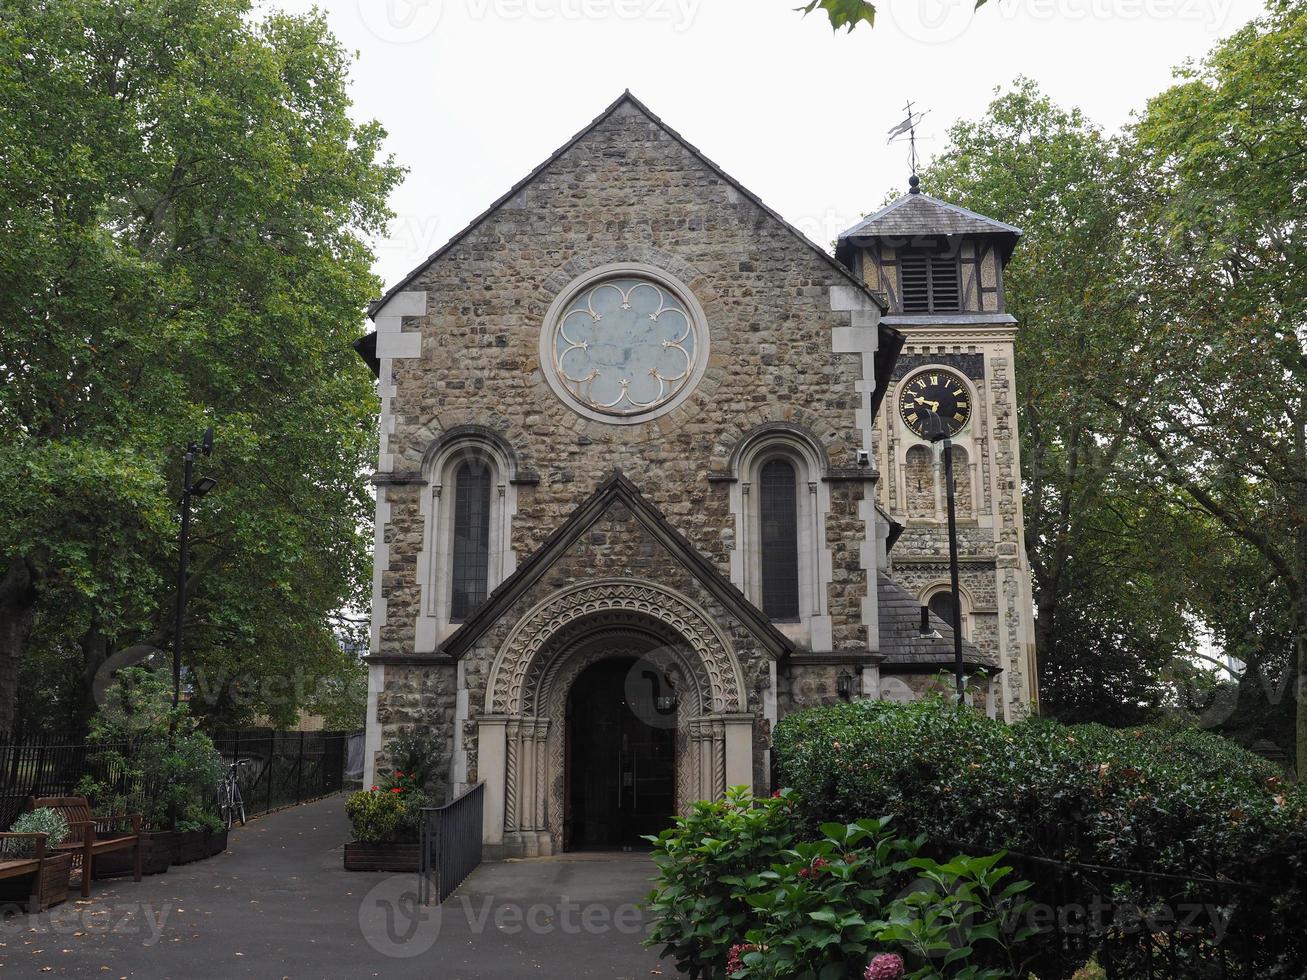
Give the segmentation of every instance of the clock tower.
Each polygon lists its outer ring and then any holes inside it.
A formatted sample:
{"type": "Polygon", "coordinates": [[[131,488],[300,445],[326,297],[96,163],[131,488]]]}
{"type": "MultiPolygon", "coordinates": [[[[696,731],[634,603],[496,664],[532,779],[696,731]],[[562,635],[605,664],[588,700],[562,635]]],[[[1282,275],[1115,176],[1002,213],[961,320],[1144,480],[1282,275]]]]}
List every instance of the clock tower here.
{"type": "MultiPolygon", "coordinates": [[[[1017,323],[1004,307],[1003,271],[1021,234],[1019,229],[921,193],[915,174],[909,192],[840,235],[836,255],[889,304],[883,321],[906,337],[876,423],[874,457],[879,474],[879,502],[903,527],[888,558],[894,579],[944,620],[951,622],[946,504],[941,447],[923,438],[924,408],[942,415],[951,430],[959,549],[963,637],[996,658],[1002,669],[993,680],[996,707],[1009,721],[1022,717],[1037,700],[1032,591],[1024,540],[1014,369],[1017,323]]],[[[930,679],[905,677],[888,680],[912,688],[930,684],[930,679]]]]}

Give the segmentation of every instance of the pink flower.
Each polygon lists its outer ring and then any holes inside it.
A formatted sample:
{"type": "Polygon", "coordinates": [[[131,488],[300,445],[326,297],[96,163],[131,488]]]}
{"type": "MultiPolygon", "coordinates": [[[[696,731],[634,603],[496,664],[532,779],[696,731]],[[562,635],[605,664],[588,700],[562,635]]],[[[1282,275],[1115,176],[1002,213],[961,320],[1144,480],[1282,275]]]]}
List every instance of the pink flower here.
{"type": "Polygon", "coordinates": [[[904,975],[904,964],[902,958],[896,954],[881,954],[874,957],[868,965],[864,974],[864,980],[900,980],[904,975]]]}
{"type": "Polygon", "coordinates": [[[748,943],[742,943],[731,946],[728,952],[727,967],[727,973],[732,974],[745,968],[742,958],[744,954],[748,952],[757,951],[758,947],[756,945],[748,943]]]}

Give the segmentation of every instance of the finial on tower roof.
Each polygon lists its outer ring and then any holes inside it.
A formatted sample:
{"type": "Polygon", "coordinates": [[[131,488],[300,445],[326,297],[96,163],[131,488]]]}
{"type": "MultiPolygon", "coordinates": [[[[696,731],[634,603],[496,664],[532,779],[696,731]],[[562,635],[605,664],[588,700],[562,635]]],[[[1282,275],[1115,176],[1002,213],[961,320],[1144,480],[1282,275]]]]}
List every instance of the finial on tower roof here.
{"type": "Polygon", "coordinates": [[[913,173],[909,179],[909,194],[917,194],[921,193],[920,186],[920,180],[916,173],[913,173]]]}

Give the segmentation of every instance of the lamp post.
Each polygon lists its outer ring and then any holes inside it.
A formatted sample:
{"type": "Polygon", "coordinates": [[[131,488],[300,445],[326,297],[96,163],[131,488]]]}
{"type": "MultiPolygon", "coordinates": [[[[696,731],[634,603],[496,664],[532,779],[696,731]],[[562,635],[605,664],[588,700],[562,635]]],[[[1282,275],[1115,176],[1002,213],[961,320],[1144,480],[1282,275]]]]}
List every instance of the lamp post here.
{"type": "Polygon", "coordinates": [[[957,538],[951,438],[946,420],[936,412],[924,409],[926,415],[924,427],[924,435],[931,443],[941,443],[944,461],[949,549],[950,582],[953,616],[954,669],[955,673],[957,697],[959,708],[965,704],[965,686],[961,631],[961,613],[957,538]]]}
{"type": "Polygon", "coordinates": [[[180,701],[181,669],[183,650],[183,627],[186,602],[191,501],[204,496],[216,486],[216,479],[205,477],[193,480],[193,465],[197,451],[207,457],[211,454],[213,445],[213,429],[211,425],[205,432],[200,444],[189,442],[184,458],[184,473],[183,490],[180,502],[181,521],[179,536],[179,565],[174,630],[173,661],[173,708],[177,707],[180,701]]]}

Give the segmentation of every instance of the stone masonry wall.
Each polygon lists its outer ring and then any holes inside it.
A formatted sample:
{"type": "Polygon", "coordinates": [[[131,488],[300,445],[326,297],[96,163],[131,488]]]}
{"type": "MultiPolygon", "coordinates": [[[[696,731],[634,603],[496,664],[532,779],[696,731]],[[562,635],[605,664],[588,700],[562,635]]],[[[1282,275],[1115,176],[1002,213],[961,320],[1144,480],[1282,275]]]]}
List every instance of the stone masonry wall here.
{"type": "MultiPolygon", "coordinates": [[[[431,441],[454,426],[472,423],[494,428],[512,447],[521,468],[539,473],[539,485],[519,487],[511,540],[520,560],[528,557],[613,468],[620,468],[699,550],[727,573],[732,526],[727,485],[705,479],[723,460],[713,455],[743,418],[808,419],[835,466],[849,466],[862,438],[855,425],[861,357],[832,353],[831,329],[851,324],[848,312],[832,313],[830,288],[848,284],[838,271],[686,150],[637,108],[627,103],[559,157],[405,288],[428,291],[428,315],[404,319],[403,330],[423,333],[421,357],[394,361],[394,469],[417,473],[431,441]],[[690,398],[668,415],[637,425],[614,425],[584,419],[563,404],[545,383],[538,362],[538,337],[547,309],[566,284],[591,269],[613,262],[637,262],[659,267],[687,283],[706,312],[711,353],[705,377],[690,398]]],[[[424,486],[381,487],[390,504],[389,565],[381,574],[387,609],[378,652],[391,656],[412,653],[419,596],[415,565],[424,525],[418,507],[424,486]]],[[[836,572],[829,596],[836,648],[867,643],[857,615],[868,583],[856,557],[864,523],[856,518],[855,488],[840,494],[827,530],[836,572]]]]}

